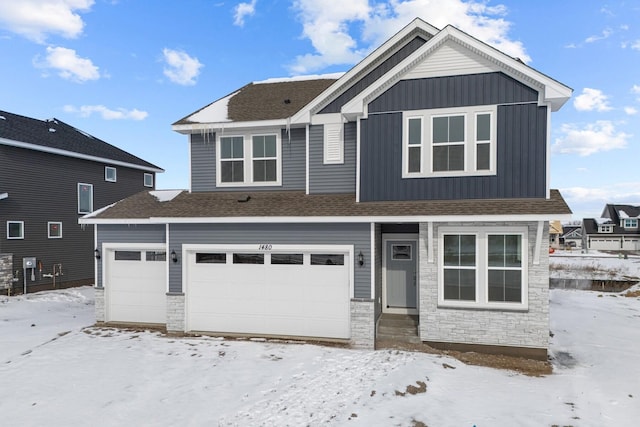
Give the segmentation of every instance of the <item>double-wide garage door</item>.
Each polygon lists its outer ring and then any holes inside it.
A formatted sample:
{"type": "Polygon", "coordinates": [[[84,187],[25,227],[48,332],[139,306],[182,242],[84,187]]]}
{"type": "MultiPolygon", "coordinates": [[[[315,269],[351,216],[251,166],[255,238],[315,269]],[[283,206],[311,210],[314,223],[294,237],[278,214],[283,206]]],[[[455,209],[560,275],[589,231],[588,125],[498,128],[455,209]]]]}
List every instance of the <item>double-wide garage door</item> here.
{"type": "Polygon", "coordinates": [[[351,255],[346,247],[328,247],[313,249],[281,248],[277,250],[269,245],[231,250],[223,247],[208,247],[189,250],[183,268],[187,268],[186,281],[186,297],[187,329],[191,331],[205,331],[227,333],[338,338],[349,338],[351,255]]]}
{"type": "Polygon", "coordinates": [[[164,249],[156,248],[124,248],[122,249],[109,249],[103,252],[106,258],[105,269],[106,322],[151,323],[165,324],[166,320],[166,253],[164,249]]]}

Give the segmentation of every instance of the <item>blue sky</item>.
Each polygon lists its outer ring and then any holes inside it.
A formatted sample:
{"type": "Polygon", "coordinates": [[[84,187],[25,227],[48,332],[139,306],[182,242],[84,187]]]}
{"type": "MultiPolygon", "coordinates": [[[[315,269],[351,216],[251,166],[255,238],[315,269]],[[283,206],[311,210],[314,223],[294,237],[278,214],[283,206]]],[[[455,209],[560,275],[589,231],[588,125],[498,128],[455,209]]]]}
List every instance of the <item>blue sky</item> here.
{"type": "Polygon", "coordinates": [[[640,204],[640,177],[638,171],[640,152],[640,3],[626,1],[556,0],[524,1],[399,0],[385,1],[361,0],[255,0],[243,1],[193,0],[171,1],[145,0],[25,0],[0,2],[0,109],[40,119],[55,117],[164,168],[166,172],[157,177],[157,188],[188,188],[187,138],[172,131],[170,124],[251,81],[295,75],[344,71],[417,16],[440,29],[450,23],[575,89],[572,99],[552,117],[551,186],[560,189],[574,212],[574,219],[599,216],[606,202],[640,204]]]}

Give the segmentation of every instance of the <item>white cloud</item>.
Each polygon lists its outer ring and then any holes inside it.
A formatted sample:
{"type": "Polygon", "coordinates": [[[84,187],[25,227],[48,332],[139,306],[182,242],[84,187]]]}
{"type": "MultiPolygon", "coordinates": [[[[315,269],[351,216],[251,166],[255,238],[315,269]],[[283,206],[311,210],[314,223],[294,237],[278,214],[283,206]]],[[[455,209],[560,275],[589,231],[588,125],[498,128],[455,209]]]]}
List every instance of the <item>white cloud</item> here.
{"type": "Polygon", "coordinates": [[[562,125],[560,131],[564,135],[556,139],[552,148],[554,152],[562,154],[577,154],[581,156],[587,156],[599,152],[625,148],[629,139],[632,135],[616,130],[615,125],[610,121],[597,121],[581,128],[571,124],[566,124],[562,125]]]}
{"type": "Polygon", "coordinates": [[[560,191],[574,213],[574,218],[599,218],[605,205],[613,203],[622,204],[640,205],[640,182],[620,182],[618,183],[609,183],[604,187],[575,187],[561,188],[560,191]]]}
{"type": "Polygon", "coordinates": [[[115,110],[107,108],[103,105],[85,105],[78,107],[70,105],[64,105],[64,112],[77,114],[82,117],[88,117],[95,113],[100,115],[104,120],[134,120],[138,121],[143,120],[148,116],[148,113],[137,109],[129,110],[123,108],[119,108],[115,110]]]}
{"type": "Polygon", "coordinates": [[[355,0],[347,2],[343,0],[296,0],[293,5],[303,25],[302,37],[310,39],[316,53],[299,56],[291,66],[291,71],[296,74],[313,72],[334,64],[352,64],[363,58],[371,49],[376,47],[414,19],[418,17],[439,28],[450,24],[499,49],[508,54],[529,63],[530,59],[521,42],[512,40],[507,36],[511,24],[503,18],[507,10],[503,5],[489,6],[484,1],[440,0],[397,0],[384,3],[372,3],[368,0],[355,0]]]}
{"type": "Polygon", "coordinates": [[[166,65],[164,69],[164,75],[168,77],[172,82],[182,85],[193,85],[196,83],[196,79],[200,72],[200,70],[203,66],[197,58],[189,56],[186,52],[179,51],[166,48],[163,50],[163,54],[166,65]]]}
{"type": "Polygon", "coordinates": [[[636,94],[640,94],[640,85],[633,85],[631,89],[631,93],[636,94]]]}
{"type": "Polygon", "coordinates": [[[75,38],[83,32],[84,23],[78,12],[88,12],[95,1],[93,0],[2,0],[0,3],[0,26],[12,32],[23,36],[38,43],[44,43],[48,34],[58,34],[66,38],[75,38]]]}
{"type": "Polygon", "coordinates": [[[604,29],[600,35],[594,35],[587,38],[585,40],[586,43],[592,43],[601,40],[607,39],[613,32],[609,29],[604,29]]]}
{"type": "Polygon", "coordinates": [[[638,40],[636,40],[631,43],[631,48],[635,50],[640,50],[640,39],[638,40]]]}
{"type": "Polygon", "coordinates": [[[601,90],[589,88],[584,88],[581,95],[577,96],[574,100],[574,107],[579,111],[594,111],[602,112],[611,110],[611,108],[608,104],[608,98],[601,90]]]}
{"type": "Polygon", "coordinates": [[[49,46],[46,50],[46,57],[42,61],[38,56],[34,60],[34,65],[40,68],[56,70],[59,76],[65,79],[80,83],[83,83],[90,80],[96,80],[100,78],[99,68],[93,64],[90,59],[82,58],[78,56],[75,50],[62,47],[53,47],[49,46]]]}
{"type": "Polygon", "coordinates": [[[627,115],[634,115],[638,114],[638,110],[635,107],[629,106],[625,107],[624,106],[624,110],[627,115]]]}
{"type": "Polygon", "coordinates": [[[239,3],[234,9],[234,25],[242,27],[245,21],[245,17],[252,16],[255,14],[255,7],[258,0],[253,0],[249,3],[239,3]]]}

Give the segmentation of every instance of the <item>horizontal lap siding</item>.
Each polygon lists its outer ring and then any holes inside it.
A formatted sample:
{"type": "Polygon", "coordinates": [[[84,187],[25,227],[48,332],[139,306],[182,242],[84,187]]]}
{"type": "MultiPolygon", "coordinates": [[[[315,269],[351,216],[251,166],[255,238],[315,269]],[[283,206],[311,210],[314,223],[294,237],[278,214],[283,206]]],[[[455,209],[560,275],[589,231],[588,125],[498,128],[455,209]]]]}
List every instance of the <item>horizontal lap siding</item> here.
{"type": "Polygon", "coordinates": [[[228,187],[216,188],[216,137],[215,133],[205,134],[190,134],[191,154],[191,188],[192,192],[215,191],[271,191],[280,189],[285,190],[305,190],[306,137],[304,129],[290,129],[290,134],[285,130],[281,130],[282,176],[282,186],[261,186],[255,187],[249,186],[232,188],[228,187]]]}
{"type": "MultiPolygon", "coordinates": [[[[181,255],[183,244],[253,244],[257,248],[259,244],[320,245],[354,245],[354,262],[355,280],[354,286],[356,298],[370,298],[371,291],[370,264],[370,224],[364,224],[174,224],[170,225],[170,250],[174,250],[181,255]],[[365,255],[365,267],[358,266],[355,258],[360,251],[365,255]]],[[[171,292],[183,292],[182,283],[182,262],[170,265],[169,278],[171,292]]]]}
{"type": "Polygon", "coordinates": [[[402,178],[402,112],[370,114],[368,119],[361,121],[361,184],[360,201],[425,199],[429,200],[537,197],[546,197],[546,107],[540,107],[529,101],[537,99],[537,92],[498,72],[479,75],[424,79],[399,83],[369,105],[371,110],[381,111],[383,105],[389,111],[458,107],[467,105],[506,104],[498,106],[497,123],[497,174],[493,176],[402,178]]]}
{"type": "Polygon", "coordinates": [[[309,190],[310,194],[333,193],[355,193],[356,171],[356,136],[357,132],[355,123],[346,123],[344,126],[344,164],[324,164],[324,125],[315,125],[310,127],[309,170],[310,189],[309,190]]]}
{"type": "MultiPolygon", "coordinates": [[[[103,225],[98,225],[97,247],[101,248],[103,243],[166,243],[165,235],[166,233],[166,226],[161,224],[150,224],[114,225],[107,224],[103,225]]],[[[102,263],[98,262],[98,269],[97,286],[102,288],[102,263]]]]}
{"type": "MultiPolygon", "coordinates": [[[[63,275],[55,278],[56,286],[61,282],[91,281],[94,276],[94,238],[93,225],[79,225],[78,202],[77,183],[93,184],[93,209],[98,209],[141,191],[153,189],[144,187],[143,180],[145,171],[113,165],[107,162],[103,163],[8,146],[0,146],[0,193],[7,192],[9,197],[0,201],[0,253],[13,253],[13,271],[19,270],[19,281],[15,285],[21,288],[23,284],[22,257],[35,257],[42,265],[42,274],[53,274],[53,264],[62,264],[63,275]],[[24,221],[25,239],[8,240],[6,234],[6,221],[24,221]],[[48,239],[47,222],[62,222],[62,238],[48,239]],[[117,182],[105,182],[105,166],[114,166],[117,171],[117,182]]],[[[27,280],[27,286],[52,284],[52,278],[40,277],[40,272],[36,271],[35,281],[27,280]]]]}

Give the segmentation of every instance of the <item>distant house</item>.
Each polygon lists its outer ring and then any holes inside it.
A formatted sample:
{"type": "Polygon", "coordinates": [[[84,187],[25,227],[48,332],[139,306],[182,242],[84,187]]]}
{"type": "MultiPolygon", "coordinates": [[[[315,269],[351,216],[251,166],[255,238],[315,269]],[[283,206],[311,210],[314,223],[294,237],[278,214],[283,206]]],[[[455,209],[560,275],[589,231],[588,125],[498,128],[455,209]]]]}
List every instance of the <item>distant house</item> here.
{"type": "Polygon", "coordinates": [[[92,225],[78,225],[78,218],[138,192],[155,188],[155,175],[164,170],[152,164],[56,119],[39,120],[0,110],[0,292],[23,292],[55,287],[65,287],[94,283],[94,234],[92,225]]]}
{"type": "Polygon", "coordinates": [[[96,245],[103,254],[96,266],[96,316],[98,321],[162,324],[170,331],[296,337],[336,340],[372,349],[381,335],[380,321],[409,315],[418,340],[437,347],[511,352],[546,359],[549,336],[549,220],[570,220],[570,210],[558,191],[551,189],[548,175],[550,118],[570,97],[572,89],[453,27],[437,29],[418,18],[344,74],[258,81],[244,86],[172,124],[174,130],[186,136],[190,158],[190,190],[181,192],[144,192],[124,200],[103,211],[81,219],[81,223],[97,225],[96,245]]]}
{"type": "Polygon", "coordinates": [[[640,206],[636,206],[619,204],[607,204],[604,209],[600,218],[595,219],[591,218],[583,220],[582,233],[583,247],[588,250],[621,251],[640,251],[640,206]]]}
{"type": "Polygon", "coordinates": [[[549,227],[550,247],[558,250],[561,246],[560,239],[563,233],[563,227],[561,221],[550,221],[549,227]]]}
{"type": "Polygon", "coordinates": [[[560,246],[567,248],[574,248],[578,249],[582,248],[582,225],[563,225],[562,235],[560,237],[560,246]]]}

